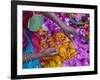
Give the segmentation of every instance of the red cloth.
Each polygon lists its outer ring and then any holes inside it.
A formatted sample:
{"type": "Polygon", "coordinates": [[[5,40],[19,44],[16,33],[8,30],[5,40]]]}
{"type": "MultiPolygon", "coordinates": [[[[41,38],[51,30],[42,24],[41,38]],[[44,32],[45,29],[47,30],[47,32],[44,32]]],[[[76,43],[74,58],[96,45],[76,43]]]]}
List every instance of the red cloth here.
{"type": "Polygon", "coordinates": [[[23,11],[23,27],[26,28],[28,27],[28,22],[29,18],[31,18],[33,14],[33,12],[31,11],[23,11]]]}
{"type": "MultiPolygon", "coordinates": [[[[36,11],[32,12],[34,11],[23,11],[23,28],[27,29],[28,27],[28,22],[31,17],[36,14],[43,14],[45,12],[40,12],[36,11]]],[[[36,53],[40,51],[39,41],[39,37],[38,37],[37,33],[32,33],[30,30],[30,34],[31,36],[32,42],[35,46],[36,50],[36,53]]],[[[23,32],[23,48],[26,48],[28,44],[26,38],[24,31],[23,32]]]]}

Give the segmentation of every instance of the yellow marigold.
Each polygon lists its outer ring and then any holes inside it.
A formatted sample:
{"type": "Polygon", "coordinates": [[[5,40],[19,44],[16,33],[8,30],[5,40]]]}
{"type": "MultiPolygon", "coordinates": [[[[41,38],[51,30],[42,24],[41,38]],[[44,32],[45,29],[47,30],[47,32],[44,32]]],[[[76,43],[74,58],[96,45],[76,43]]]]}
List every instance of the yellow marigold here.
{"type": "MultiPolygon", "coordinates": [[[[54,47],[59,49],[59,54],[56,55],[52,57],[49,57],[43,58],[43,64],[42,62],[43,67],[61,67],[64,61],[66,60],[70,60],[72,58],[77,56],[76,51],[74,48],[74,44],[68,39],[69,38],[62,33],[60,32],[58,33],[56,33],[55,36],[55,41],[52,36],[47,36],[48,38],[49,46],[47,47],[54,47]],[[59,43],[60,42],[62,43],[59,43]]],[[[45,44],[47,42],[45,41],[40,41],[45,44]]]]}
{"type": "Polygon", "coordinates": [[[71,49],[70,52],[71,53],[77,52],[76,51],[75,49],[71,49]]]}
{"type": "Polygon", "coordinates": [[[47,33],[42,27],[39,31],[40,34],[42,35],[46,35],[47,33]]]}
{"type": "Polygon", "coordinates": [[[70,41],[65,40],[61,41],[63,42],[63,46],[66,48],[68,48],[69,42],[70,41]]]}
{"type": "Polygon", "coordinates": [[[43,38],[40,42],[41,44],[45,44],[46,42],[45,38],[44,40],[43,38]]]}
{"type": "Polygon", "coordinates": [[[67,53],[66,48],[62,47],[61,49],[60,47],[60,53],[66,53],[66,51],[67,53]]]}
{"type": "Polygon", "coordinates": [[[55,47],[55,43],[53,42],[49,42],[49,44],[50,46],[48,47],[55,47]]]}
{"type": "Polygon", "coordinates": [[[60,53],[58,54],[62,57],[62,61],[66,58],[67,54],[67,52],[66,48],[62,47],[61,49],[60,47],[60,53]]]}
{"type": "Polygon", "coordinates": [[[49,46],[46,44],[46,40],[42,39],[40,42],[40,47],[43,48],[47,48],[49,46]]]}
{"type": "Polygon", "coordinates": [[[53,37],[51,36],[46,37],[48,38],[48,41],[54,41],[53,37]]]}
{"type": "Polygon", "coordinates": [[[64,40],[65,36],[63,33],[60,32],[55,34],[56,40],[56,41],[60,41],[64,40]]]}
{"type": "Polygon", "coordinates": [[[59,48],[58,49],[62,46],[56,44],[55,43],[55,48],[59,48]]]}
{"type": "Polygon", "coordinates": [[[59,60],[60,62],[60,56],[58,55],[56,56],[55,57],[54,55],[53,60],[55,60],[56,64],[59,60]]]}
{"type": "Polygon", "coordinates": [[[74,58],[77,57],[77,54],[75,49],[71,49],[69,54],[70,56],[70,58],[74,58]]]}
{"type": "Polygon", "coordinates": [[[56,62],[53,60],[48,63],[50,63],[50,67],[56,67],[56,62]]]}
{"type": "Polygon", "coordinates": [[[52,58],[52,59],[55,63],[55,65],[56,67],[60,67],[62,64],[61,59],[59,55],[57,55],[52,58]]]}
{"type": "Polygon", "coordinates": [[[74,44],[71,42],[70,41],[69,48],[74,48],[74,44]]]}

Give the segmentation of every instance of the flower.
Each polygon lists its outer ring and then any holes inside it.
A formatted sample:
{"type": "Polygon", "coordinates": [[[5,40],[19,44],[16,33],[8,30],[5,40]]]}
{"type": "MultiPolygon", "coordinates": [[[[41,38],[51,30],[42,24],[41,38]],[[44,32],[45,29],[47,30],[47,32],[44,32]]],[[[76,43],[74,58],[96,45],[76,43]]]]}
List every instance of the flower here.
{"type": "Polygon", "coordinates": [[[55,34],[56,40],[56,41],[60,41],[64,40],[65,36],[63,33],[59,32],[55,34]]]}
{"type": "Polygon", "coordinates": [[[70,24],[70,20],[67,16],[67,18],[65,18],[65,22],[68,27],[70,24]]]}
{"type": "MultiPolygon", "coordinates": [[[[69,40],[67,36],[65,36],[62,32],[58,32],[54,34],[54,39],[53,36],[49,35],[47,35],[47,41],[49,45],[47,46],[50,47],[54,47],[59,49],[59,54],[54,56],[55,57],[48,58],[50,57],[46,58],[43,58],[43,62],[44,62],[42,65],[45,67],[48,67],[44,65],[47,65],[51,67],[58,67],[62,66],[62,65],[65,60],[69,60],[75,57],[76,57],[76,51],[73,43],[69,40]],[[45,60],[47,61],[45,64],[45,60]],[[69,45],[69,50],[68,48],[69,45]]],[[[41,41],[43,42],[41,43],[46,44],[46,41],[44,40],[41,41]]]]}
{"type": "Polygon", "coordinates": [[[86,22],[84,25],[84,28],[88,28],[89,26],[88,22],[87,24],[86,22]]]}
{"type": "Polygon", "coordinates": [[[42,27],[39,31],[40,35],[46,35],[46,32],[42,27]]]}
{"type": "Polygon", "coordinates": [[[80,35],[85,36],[86,34],[86,30],[85,29],[81,29],[80,31],[80,35]]]}
{"type": "Polygon", "coordinates": [[[40,42],[40,47],[45,49],[46,48],[49,46],[46,44],[46,40],[42,39],[40,42]]]}
{"type": "Polygon", "coordinates": [[[73,14],[69,13],[65,14],[61,13],[57,13],[57,16],[60,17],[61,20],[65,21],[66,25],[70,27],[71,25],[73,28],[77,28],[77,31],[78,35],[73,35],[73,36],[75,39],[73,41],[69,40],[68,36],[64,35],[64,33],[62,33],[61,28],[54,22],[48,18],[46,16],[45,24],[44,22],[45,26],[49,29],[46,32],[47,39],[46,46],[47,44],[48,48],[50,47],[54,47],[59,49],[60,51],[58,55],[57,53],[57,55],[50,58],[51,57],[48,57],[43,59],[43,64],[41,64],[45,67],[58,67],[65,66],[63,67],[68,66],[83,66],[87,65],[87,67],[90,63],[89,42],[89,40],[85,40],[85,39],[81,37],[87,37],[89,38],[90,31],[89,24],[89,20],[90,20],[88,16],[86,15],[88,14],[78,13],[71,13],[73,14]],[[72,19],[76,21],[76,24],[71,22],[70,19],[70,18],[74,18],[72,19]],[[82,22],[82,24],[78,24],[78,22],[82,22]]]}
{"type": "Polygon", "coordinates": [[[80,15],[82,14],[77,14],[75,18],[76,21],[80,21],[82,16],[80,15]]]}
{"type": "Polygon", "coordinates": [[[44,25],[43,23],[42,28],[46,31],[48,31],[48,28],[45,23],[44,25]]]}

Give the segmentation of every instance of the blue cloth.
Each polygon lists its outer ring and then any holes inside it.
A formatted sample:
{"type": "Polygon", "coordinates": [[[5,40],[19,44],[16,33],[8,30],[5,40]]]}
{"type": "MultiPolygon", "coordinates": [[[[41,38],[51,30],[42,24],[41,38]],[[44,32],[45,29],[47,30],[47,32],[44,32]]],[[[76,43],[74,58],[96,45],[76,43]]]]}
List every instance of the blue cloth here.
{"type": "MultiPolygon", "coordinates": [[[[30,37],[29,32],[26,30],[24,30],[25,32],[28,43],[28,47],[22,51],[24,52],[23,55],[25,53],[30,54],[34,54],[35,50],[33,44],[32,46],[32,41],[30,37]]],[[[28,68],[26,69],[31,68],[41,68],[42,67],[40,63],[39,59],[37,59],[24,63],[23,64],[23,69],[25,69],[28,68]]]]}

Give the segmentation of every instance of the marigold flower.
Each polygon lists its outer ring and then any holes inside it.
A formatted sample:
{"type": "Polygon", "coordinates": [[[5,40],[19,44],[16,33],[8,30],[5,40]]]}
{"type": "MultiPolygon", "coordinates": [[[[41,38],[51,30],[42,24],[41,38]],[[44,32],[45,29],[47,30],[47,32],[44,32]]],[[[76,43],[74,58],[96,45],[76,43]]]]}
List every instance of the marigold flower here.
{"type": "Polygon", "coordinates": [[[40,35],[46,35],[47,33],[46,32],[42,27],[39,31],[40,35]]]}

